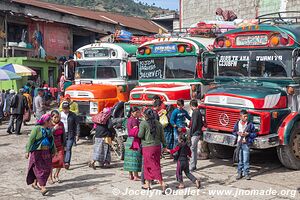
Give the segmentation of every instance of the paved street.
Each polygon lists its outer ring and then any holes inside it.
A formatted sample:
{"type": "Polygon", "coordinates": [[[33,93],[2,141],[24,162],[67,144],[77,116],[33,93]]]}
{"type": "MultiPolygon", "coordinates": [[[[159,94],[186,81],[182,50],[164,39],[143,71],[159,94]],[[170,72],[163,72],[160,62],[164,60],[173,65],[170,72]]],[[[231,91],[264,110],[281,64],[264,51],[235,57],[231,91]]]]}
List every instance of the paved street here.
{"type": "Polygon", "coordinates": [[[6,134],[6,124],[0,125],[0,158],[1,162],[0,171],[0,199],[6,200],[11,199],[63,199],[65,200],[74,199],[140,199],[150,197],[166,199],[231,199],[235,196],[240,199],[262,199],[266,200],[273,199],[300,199],[300,172],[288,170],[281,166],[273,150],[265,153],[259,152],[253,152],[251,156],[251,169],[253,176],[251,181],[242,180],[237,182],[235,179],[235,169],[232,165],[231,161],[214,159],[202,161],[198,162],[198,171],[194,174],[202,179],[202,188],[198,191],[186,178],[184,183],[188,186],[186,190],[176,190],[176,180],[175,175],[176,165],[170,160],[163,160],[163,175],[170,188],[165,196],[160,195],[158,186],[154,185],[152,191],[142,191],[140,183],[129,181],[126,174],[122,169],[122,162],[118,161],[114,157],[113,168],[109,169],[100,169],[94,170],[86,166],[91,156],[92,144],[82,139],[79,143],[73,150],[73,154],[71,168],[69,171],[63,170],[61,174],[62,183],[52,185],[48,185],[50,192],[48,197],[43,197],[38,191],[34,191],[30,186],[27,186],[25,180],[28,160],[24,159],[24,147],[28,137],[27,134],[33,126],[28,126],[23,129],[23,135],[19,136],[6,134]],[[174,195],[167,195],[172,192],[174,195]]]}

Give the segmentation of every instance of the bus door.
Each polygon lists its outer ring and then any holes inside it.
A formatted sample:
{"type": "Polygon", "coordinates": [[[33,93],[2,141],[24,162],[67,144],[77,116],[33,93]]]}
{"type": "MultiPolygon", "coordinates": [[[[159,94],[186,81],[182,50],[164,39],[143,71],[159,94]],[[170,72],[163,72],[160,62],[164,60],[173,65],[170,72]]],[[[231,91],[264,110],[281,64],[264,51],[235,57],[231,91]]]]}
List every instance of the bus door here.
{"type": "Polygon", "coordinates": [[[131,91],[138,83],[139,76],[138,72],[139,74],[138,67],[138,63],[137,59],[133,58],[135,59],[129,59],[126,64],[126,70],[128,86],[129,91],[131,91]]]}

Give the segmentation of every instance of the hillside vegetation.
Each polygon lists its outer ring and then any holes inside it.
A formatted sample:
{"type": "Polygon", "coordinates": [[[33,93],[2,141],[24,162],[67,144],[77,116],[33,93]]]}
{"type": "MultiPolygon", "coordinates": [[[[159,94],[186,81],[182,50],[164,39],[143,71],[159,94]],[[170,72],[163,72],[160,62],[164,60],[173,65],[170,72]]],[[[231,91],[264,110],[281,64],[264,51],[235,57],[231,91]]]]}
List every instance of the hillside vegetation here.
{"type": "Polygon", "coordinates": [[[154,4],[150,5],[146,3],[138,2],[133,1],[135,0],[42,0],[47,2],[60,4],[72,6],[76,6],[88,8],[94,10],[105,11],[119,13],[129,16],[136,16],[146,18],[150,18],[159,15],[174,12],[167,9],[163,9],[159,7],[158,7],[154,4]]]}

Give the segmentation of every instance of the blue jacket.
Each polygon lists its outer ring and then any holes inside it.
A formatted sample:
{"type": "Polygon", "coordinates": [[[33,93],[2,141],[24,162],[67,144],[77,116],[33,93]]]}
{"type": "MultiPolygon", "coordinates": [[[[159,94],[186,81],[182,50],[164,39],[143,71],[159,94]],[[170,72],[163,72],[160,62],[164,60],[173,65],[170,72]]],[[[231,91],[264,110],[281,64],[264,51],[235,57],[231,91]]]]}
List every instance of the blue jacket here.
{"type": "MultiPolygon", "coordinates": [[[[246,136],[246,140],[248,146],[249,145],[253,144],[254,140],[257,136],[257,133],[255,132],[255,128],[252,122],[248,122],[248,124],[245,130],[245,132],[248,132],[249,134],[250,135],[246,136]]],[[[238,136],[238,131],[239,133],[238,126],[239,121],[238,120],[235,124],[233,131],[233,133],[237,138],[238,136]]]]}
{"type": "Polygon", "coordinates": [[[181,128],[182,127],[186,127],[186,123],[185,122],[186,118],[190,120],[191,120],[191,118],[187,111],[183,109],[179,110],[181,109],[176,108],[172,113],[170,120],[170,122],[172,126],[176,125],[176,126],[181,128]]]}

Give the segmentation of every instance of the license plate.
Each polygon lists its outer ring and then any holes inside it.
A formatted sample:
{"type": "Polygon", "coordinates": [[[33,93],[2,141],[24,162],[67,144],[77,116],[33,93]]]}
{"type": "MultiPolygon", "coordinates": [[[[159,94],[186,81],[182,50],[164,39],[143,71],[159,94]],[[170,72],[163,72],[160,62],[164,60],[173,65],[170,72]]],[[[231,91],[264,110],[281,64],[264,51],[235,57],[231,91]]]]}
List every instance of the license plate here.
{"type": "Polygon", "coordinates": [[[212,140],[217,143],[223,143],[224,141],[224,136],[220,135],[213,135],[212,140]]]}

